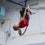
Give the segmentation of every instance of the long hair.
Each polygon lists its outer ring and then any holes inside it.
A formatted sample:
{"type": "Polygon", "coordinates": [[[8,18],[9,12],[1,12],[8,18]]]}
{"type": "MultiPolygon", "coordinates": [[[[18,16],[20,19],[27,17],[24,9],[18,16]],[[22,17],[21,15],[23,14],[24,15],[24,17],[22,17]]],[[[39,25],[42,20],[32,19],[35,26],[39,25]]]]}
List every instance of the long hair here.
{"type": "Polygon", "coordinates": [[[16,26],[13,26],[13,28],[16,32],[18,28],[18,26],[16,29],[16,26]]]}

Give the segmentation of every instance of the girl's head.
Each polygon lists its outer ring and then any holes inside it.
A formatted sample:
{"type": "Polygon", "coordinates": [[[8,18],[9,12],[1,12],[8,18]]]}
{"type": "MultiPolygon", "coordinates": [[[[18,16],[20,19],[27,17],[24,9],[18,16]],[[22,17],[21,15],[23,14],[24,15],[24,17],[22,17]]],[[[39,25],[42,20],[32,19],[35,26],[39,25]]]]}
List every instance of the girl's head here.
{"type": "Polygon", "coordinates": [[[17,31],[19,27],[18,24],[15,24],[13,27],[14,30],[17,31]]]}

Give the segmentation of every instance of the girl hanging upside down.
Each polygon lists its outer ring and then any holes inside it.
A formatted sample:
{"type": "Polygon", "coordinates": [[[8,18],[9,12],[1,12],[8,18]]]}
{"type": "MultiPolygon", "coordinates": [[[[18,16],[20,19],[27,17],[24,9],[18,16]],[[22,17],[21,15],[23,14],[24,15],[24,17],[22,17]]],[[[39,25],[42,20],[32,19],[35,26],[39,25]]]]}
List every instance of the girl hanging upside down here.
{"type": "Polygon", "coordinates": [[[20,28],[24,28],[24,27],[28,26],[30,16],[28,15],[32,14],[31,15],[36,13],[29,11],[30,10],[29,5],[26,9],[24,6],[20,12],[20,22],[19,23],[14,25],[13,28],[16,32],[18,30],[19,35],[22,35],[22,33],[20,29],[20,28]],[[21,16],[23,19],[21,21],[21,16]]]}

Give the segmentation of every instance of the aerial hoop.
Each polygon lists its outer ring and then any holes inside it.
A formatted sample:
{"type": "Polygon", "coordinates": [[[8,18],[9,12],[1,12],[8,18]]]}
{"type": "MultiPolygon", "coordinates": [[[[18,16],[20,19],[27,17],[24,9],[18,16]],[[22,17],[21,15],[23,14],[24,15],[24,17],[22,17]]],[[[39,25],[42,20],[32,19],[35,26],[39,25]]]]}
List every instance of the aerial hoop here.
{"type": "MultiPolygon", "coordinates": [[[[27,30],[28,26],[27,25],[25,31],[20,35],[24,35],[27,30]]],[[[28,17],[28,23],[29,21],[30,17],[28,17]]],[[[28,25],[29,25],[30,24],[28,24],[28,25]]]]}

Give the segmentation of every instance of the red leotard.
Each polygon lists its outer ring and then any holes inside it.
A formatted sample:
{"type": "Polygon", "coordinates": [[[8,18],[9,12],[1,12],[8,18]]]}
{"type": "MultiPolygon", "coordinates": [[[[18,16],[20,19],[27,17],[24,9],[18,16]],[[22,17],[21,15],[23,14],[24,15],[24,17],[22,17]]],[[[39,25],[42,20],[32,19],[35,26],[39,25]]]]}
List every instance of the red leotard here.
{"type": "Polygon", "coordinates": [[[21,28],[25,28],[23,27],[28,26],[28,20],[26,19],[23,21],[22,19],[19,23],[19,27],[21,28]]]}

